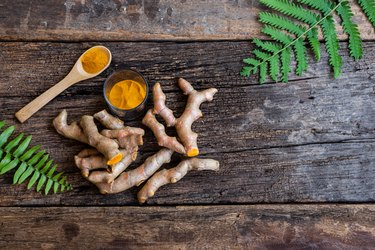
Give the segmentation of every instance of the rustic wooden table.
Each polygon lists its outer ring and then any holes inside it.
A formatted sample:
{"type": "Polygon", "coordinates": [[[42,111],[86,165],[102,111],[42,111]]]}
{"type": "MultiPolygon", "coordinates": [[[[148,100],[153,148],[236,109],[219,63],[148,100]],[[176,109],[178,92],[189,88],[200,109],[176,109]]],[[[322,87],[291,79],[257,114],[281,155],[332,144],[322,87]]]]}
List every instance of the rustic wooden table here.
{"type": "MultiPolygon", "coordinates": [[[[246,40],[260,36],[256,17],[261,7],[257,1],[239,0],[174,1],[170,0],[118,0],[98,1],[72,0],[26,1],[1,0],[0,5],[0,85],[1,119],[17,126],[17,131],[33,135],[33,145],[42,144],[65,172],[74,187],[73,191],[47,196],[26,189],[25,185],[13,186],[10,173],[0,177],[0,247],[11,249],[26,248],[168,248],[175,249],[196,248],[251,249],[285,248],[304,249],[352,249],[359,246],[369,249],[375,246],[375,198],[375,31],[356,8],[356,20],[360,25],[364,42],[364,58],[357,62],[348,57],[346,41],[340,43],[344,63],[341,77],[335,81],[327,65],[327,55],[323,53],[321,62],[311,62],[307,73],[300,77],[292,75],[289,84],[273,83],[258,85],[256,77],[242,78],[238,73],[242,66],[241,59],[250,54],[251,44],[246,40]],[[164,187],[145,205],[139,206],[136,200],[137,188],[115,195],[100,195],[95,187],[83,179],[73,163],[73,156],[85,146],[60,136],[52,129],[51,120],[64,108],[69,110],[71,121],[105,108],[102,92],[103,80],[114,70],[125,66],[135,68],[144,74],[151,84],[160,81],[166,91],[170,106],[180,115],[185,101],[176,84],[177,77],[183,77],[192,82],[197,89],[216,87],[219,91],[212,103],[203,105],[204,118],[195,123],[194,128],[200,135],[199,142],[203,156],[219,160],[222,166],[219,172],[191,172],[180,182],[164,187]],[[98,43],[107,46],[113,52],[113,63],[102,75],[69,88],[24,124],[19,124],[14,117],[14,113],[67,74],[75,61],[84,50],[98,43]]],[[[135,167],[158,149],[154,138],[148,130],[135,167]]],[[[127,123],[133,126],[140,125],[139,121],[127,123]]]]}

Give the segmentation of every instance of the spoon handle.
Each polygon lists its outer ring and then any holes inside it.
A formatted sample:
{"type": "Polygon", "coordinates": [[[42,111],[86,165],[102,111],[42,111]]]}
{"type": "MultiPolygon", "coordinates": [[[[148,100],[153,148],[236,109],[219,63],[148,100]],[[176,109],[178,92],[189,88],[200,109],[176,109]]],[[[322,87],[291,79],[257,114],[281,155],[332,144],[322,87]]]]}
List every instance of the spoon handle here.
{"type": "Polygon", "coordinates": [[[65,78],[36,98],[21,109],[15,114],[16,118],[22,123],[26,121],[28,119],[45,105],[66,89],[72,85],[84,79],[80,76],[71,72],[65,78]]]}

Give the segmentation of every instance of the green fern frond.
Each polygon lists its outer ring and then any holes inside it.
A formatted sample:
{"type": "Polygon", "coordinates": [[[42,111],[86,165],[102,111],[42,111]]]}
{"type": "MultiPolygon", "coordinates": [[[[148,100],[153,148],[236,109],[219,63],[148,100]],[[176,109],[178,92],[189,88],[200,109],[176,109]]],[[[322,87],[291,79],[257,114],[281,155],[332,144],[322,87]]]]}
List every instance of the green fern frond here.
{"type": "Polygon", "coordinates": [[[260,84],[263,84],[265,82],[267,74],[267,62],[264,63],[259,66],[259,71],[260,79],[259,77],[260,84]]]}
{"type": "Polygon", "coordinates": [[[284,33],[280,30],[267,25],[262,29],[262,31],[263,33],[269,35],[272,39],[277,41],[285,45],[286,46],[292,43],[293,42],[293,38],[290,36],[284,33]]]}
{"type": "Polygon", "coordinates": [[[341,18],[344,31],[348,34],[349,40],[349,44],[348,46],[350,50],[350,55],[356,60],[357,60],[362,57],[363,53],[362,48],[362,44],[359,31],[357,25],[351,21],[353,14],[350,8],[349,3],[348,1],[344,1],[337,9],[338,14],[341,18]]]}
{"type": "MultiPolygon", "coordinates": [[[[244,66],[240,72],[240,75],[245,77],[249,77],[252,72],[252,67],[246,66],[245,67],[244,66]]],[[[256,74],[256,72],[253,72],[253,74],[256,74]]]]}
{"type": "Polygon", "coordinates": [[[270,75],[272,79],[276,82],[278,81],[278,79],[280,68],[279,62],[280,60],[278,54],[270,59],[270,75]]]}
{"type": "Polygon", "coordinates": [[[284,82],[288,82],[288,75],[290,71],[291,55],[291,50],[288,46],[287,48],[281,51],[281,65],[282,81],[284,82]]]}
{"type": "Polygon", "coordinates": [[[267,60],[270,56],[271,55],[267,53],[259,50],[258,49],[254,49],[256,50],[253,50],[253,54],[257,57],[262,60],[267,60]]]}
{"type": "Polygon", "coordinates": [[[315,58],[318,62],[319,61],[321,56],[320,51],[320,44],[318,36],[318,30],[317,28],[313,28],[307,32],[306,35],[312,50],[315,56],[315,58]]]}
{"type": "Polygon", "coordinates": [[[306,52],[306,48],[303,41],[300,39],[298,39],[294,44],[295,55],[297,63],[296,70],[296,74],[298,75],[302,75],[303,71],[305,71],[307,68],[307,60],[306,56],[307,56],[306,52]]]}
{"type": "Polygon", "coordinates": [[[332,9],[332,3],[324,0],[296,0],[299,2],[303,4],[305,4],[315,9],[320,11],[325,15],[331,14],[330,13],[332,9]]]}
{"type": "Polygon", "coordinates": [[[288,19],[272,13],[262,12],[259,15],[259,21],[263,23],[274,27],[279,29],[283,29],[297,36],[300,36],[307,30],[302,26],[294,23],[288,19]]]}
{"type": "MultiPolygon", "coordinates": [[[[21,184],[31,177],[26,189],[30,189],[38,181],[37,191],[39,192],[47,180],[47,184],[44,189],[45,193],[47,195],[53,184],[55,193],[59,191],[59,186],[61,192],[65,190],[71,190],[72,186],[67,182],[65,178],[61,178],[62,173],[52,176],[56,169],[56,165],[50,169],[53,161],[48,159],[49,157],[44,150],[38,151],[41,146],[35,146],[29,149],[28,148],[31,141],[32,137],[28,136],[23,140],[24,134],[22,133],[15,137],[13,140],[9,141],[9,139],[15,129],[14,126],[10,126],[0,133],[0,175],[8,172],[16,168],[16,170],[13,176],[13,184],[21,184]]],[[[6,122],[2,121],[0,123],[0,129],[2,129],[6,122]]]]}
{"type": "Polygon", "coordinates": [[[373,0],[358,0],[358,2],[361,7],[363,11],[366,15],[368,19],[372,24],[375,28],[375,1],[373,0]]]}
{"type": "MultiPolygon", "coordinates": [[[[264,74],[268,72],[273,80],[278,79],[278,73],[281,73],[281,80],[287,83],[290,70],[291,56],[291,49],[294,50],[296,65],[296,74],[301,75],[307,68],[307,49],[305,44],[309,43],[316,60],[320,60],[321,55],[320,50],[320,44],[318,36],[318,29],[321,29],[327,53],[329,57],[329,63],[333,70],[333,74],[336,79],[341,73],[342,59],[339,53],[339,45],[333,15],[336,12],[341,18],[344,32],[348,34],[350,55],[356,60],[362,57],[363,54],[360,36],[357,25],[352,20],[353,15],[348,0],[296,0],[301,4],[296,4],[286,0],[261,0],[260,2],[272,9],[283,14],[262,12],[259,15],[259,21],[265,25],[261,31],[275,41],[262,41],[258,39],[252,40],[256,47],[253,51],[253,53],[257,59],[245,59],[244,62],[250,65],[242,68],[241,75],[246,76],[257,73],[258,69],[261,71],[260,82],[264,82],[266,78],[264,74]],[[296,19],[303,24],[296,24],[295,19],[296,19]],[[267,65],[271,69],[267,72],[267,65]],[[282,63],[278,63],[279,59],[282,63]]],[[[373,24],[375,20],[375,4],[373,0],[359,0],[361,7],[373,24]]]]}
{"type": "Polygon", "coordinates": [[[247,58],[243,60],[243,62],[253,66],[254,67],[248,67],[250,66],[244,67],[243,68],[241,72],[241,75],[245,76],[249,76],[252,72],[252,74],[256,74],[258,69],[258,67],[260,63],[259,61],[253,58],[247,58]]]}
{"type": "Polygon", "coordinates": [[[260,2],[270,8],[280,12],[285,15],[290,16],[297,19],[310,25],[312,25],[316,23],[318,19],[316,15],[310,11],[300,6],[290,2],[286,0],[260,0],[260,2]]]}
{"type": "MultiPolygon", "coordinates": [[[[260,48],[268,52],[275,53],[282,49],[282,46],[276,43],[267,41],[263,41],[259,39],[255,38],[254,40],[253,38],[253,43],[260,48]]],[[[257,63],[259,63],[258,61],[257,63]]]]}
{"type": "Polygon", "coordinates": [[[247,58],[242,61],[250,65],[255,66],[259,64],[260,62],[257,60],[253,58],[247,58]]]}
{"type": "Polygon", "coordinates": [[[323,20],[321,25],[322,29],[323,36],[325,41],[326,49],[329,56],[329,62],[333,69],[334,73],[334,77],[336,78],[340,75],[341,71],[340,70],[342,63],[342,59],[340,55],[339,54],[339,45],[333,18],[329,15],[327,18],[323,20]]]}
{"type": "MultiPolygon", "coordinates": [[[[269,26],[265,26],[263,29],[263,33],[267,34],[268,35],[275,40],[285,45],[286,46],[294,45],[293,48],[294,46],[295,55],[297,63],[296,72],[299,76],[303,74],[301,73],[307,69],[306,48],[302,40],[301,39],[295,40],[290,36],[275,28],[269,26]]],[[[268,58],[272,57],[272,55],[269,55],[268,58]]],[[[260,58],[263,59],[268,59],[266,58],[260,58]]]]}
{"type": "MultiPolygon", "coordinates": [[[[331,14],[332,12],[332,4],[324,0],[296,0],[311,7],[322,12],[326,18],[321,21],[321,26],[323,35],[326,45],[327,52],[329,56],[329,62],[333,69],[334,73],[334,77],[337,78],[341,73],[341,69],[342,61],[341,57],[338,53],[339,49],[339,45],[337,36],[335,28],[334,20],[331,14]]],[[[336,6],[337,10],[342,5],[342,0],[339,5],[336,6]]],[[[350,18],[349,21],[350,23],[350,18]]]]}

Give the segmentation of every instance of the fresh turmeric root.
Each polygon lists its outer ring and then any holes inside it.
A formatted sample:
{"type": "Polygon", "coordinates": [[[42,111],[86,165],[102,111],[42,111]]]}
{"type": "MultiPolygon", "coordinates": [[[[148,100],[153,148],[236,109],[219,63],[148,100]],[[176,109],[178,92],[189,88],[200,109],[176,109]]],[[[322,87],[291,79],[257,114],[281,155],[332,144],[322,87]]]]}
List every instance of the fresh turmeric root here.
{"type": "Polygon", "coordinates": [[[101,133],[104,136],[108,138],[115,139],[119,146],[119,147],[127,150],[130,152],[134,152],[138,151],[138,145],[143,145],[143,142],[144,130],[139,128],[124,127],[120,129],[115,129],[111,130],[107,129],[102,130],[101,133]]]}
{"type": "MultiPolygon", "coordinates": [[[[118,171],[111,173],[104,171],[94,171],[89,175],[87,179],[91,182],[97,186],[102,194],[112,194],[121,192],[126,190],[132,187],[140,185],[144,181],[154,174],[162,165],[169,162],[174,151],[167,149],[161,149],[160,151],[153,155],[147,158],[143,164],[137,168],[126,172],[124,172],[125,168],[120,166],[118,171]]],[[[124,164],[124,166],[130,164],[130,160],[124,164]]]]}
{"type": "Polygon", "coordinates": [[[68,126],[67,119],[67,111],[64,109],[53,121],[53,125],[58,133],[63,136],[67,138],[76,140],[87,144],[88,140],[82,129],[77,122],[73,122],[69,125],[68,126]]]}
{"type": "Polygon", "coordinates": [[[217,171],[219,168],[219,162],[215,160],[209,159],[205,159],[191,158],[180,162],[176,167],[169,169],[164,169],[154,174],[147,182],[138,193],[138,201],[143,204],[148,198],[152,197],[159,188],[164,185],[171,183],[175,183],[184,177],[189,171],[194,170],[210,170],[217,171]]]}
{"type": "Polygon", "coordinates": [[[78,168],[82,170],[81,171],[82,176],[87,177],[89,176],[89,172],[96,169],[100,169],[104,168],[108,171],[109,171],[106,158],[94,148],[90,149],[86,149],[82,150],[79,154],[75,156],[75,163],[78,168]]]}
{"type": "Polygon", "coordinates": [[[208,101],[212,101],[213,97],[217,92],[217,89],[212,88],[201,91],[196,91],[189,82],[181,78],[179,80],[179,86],[183,93],[188,96],[187,104],[183,113],[179,118],[175,118],[172,111],[165,104],[166,97],[161,88],[160,84],[157,82],[153,88],[153,97],[154,107],[152,111],[148,111],[142,122],[152,130],[160,146],[169,148],[177,152],[185,154],[189,157],[193,157],[198,155],[199,151],[197,143],[197,134],[192,131],[191,127],[193,122],[203,116],[199,106],[204,102],[208,101]],[[154,114],[157,114],[161,116],[169,127],[173,125],[176,129],[180,143],[173,137],[169,137],[165,132],[164,126],[156,120],[154,114]],[[184,150],[181,150],[183,146],[184,150]]]}
{"type": "Polygon", "coordinates": [[[183,161],[175,167],[167,170],[166,169],[156,172],[163,164],[170,162],[173,151],[165,148],[155,154],[147,158],[142,165],[132,170],[125,172],[126,169],[136,157],[132,158],[129,154],[124,153],[125,157],[118,163],[110,168],[105,163],[100,157],[104,158],[102,155],[98,156],[94,151],[92,155],[86,154],[86,157],[80,157],[84,155],[85,151],[80,152],[75,158],[76,164],[81,170],[88,174],[82,176],[98,187],[99,191],[103,194],[112,194],[122,192],[136,186],[138,186],[148,179],[147,182],[138,193],[138,201],[143,204],[148,198],[152,197],[161,186],[171,183],[175,183],[184,177],[190,170],[210,170],[217,171],[219,168],[219,162],[211,159],[205,159],[191,158],[183,161]]]}
{"type": "Polygon", "coordinates": [[[108,159],[107,164],[112,165],[117,163],[122,160],[123,156],[119,150],[119,145],[115,141],[108,138],[104,136],[99,133],[97,127],[94,122],[94,117],[86,115],[81,118],[80,125],[83,131],[87,138],[89,145],[94,147],[100,152],[108,159]]]}
{"type": "Polygon", "coordinates": [[[143,145],[144,129],[124,126],[124,122],[103,110],[91,116],[84,115],[79,122],[67,123],[67,113],[64,109],[52,122],[58,133],[66,137],[88,144],[94,148],[83,150],[75,156],[75,164],[81,171],[82,176],[95,185],[102,194],[111,194],[124,191],[132,187],[137,186],[148,180],[138,193],[138,201],[143,204],[148,198],[152,197],[161,186],[179,181],[191,170],[212,170],[217,171],[220,164],[217,160],[192,158],[183,161],[173,168],[157,172],[162,165],[170,162],[173,152],[193,157],[199,154],[197,142],[197,134],[191,130],[192,123],[202,116],[200,106],[203,102],[211,101],[218,89],[212,88],[201,91],[196,91],[189,82],[181,78],[178,85],[188,98],[184,113],[177,119],[171,110],[165,105],[166,97],[158,83],[153,87],[154,103],[154,109],[148,111],[141,122],[152,130],[160,146],[165,147],[153,155],[147,158],[143,164],[137,168],[126,172],[129,165],[136,160],[139,145],[143,145]],[[167,126],[176,128],[178,138],[168,136],[165,131],[165,127],[156,119],[155,115],[160,115],[165,121],[167,126]],[[99,132],[95,123],[94,118],[106,128],[99,132]]]}
{"type": "MultiPolygon", "coordinates": [[[[120,151],[120,148],[125,148],[128,153],[132,153],[137,152],[138,146],[143,144],[142,136],[144,135],[144,130],[137,128],[124,127],[122,121],[105,111],[99,112],[93,116],[86,115],[82,117],[79,123],[74,122],[68,125],[67,120],[67,113],[65,109],[53,120],[53,125],[58,133],[68,138],[77,140],[90,145],[97,149],[97,151],[104,155],[107,161],[107,165],[113,165],[121,161],[124,156],[120,151]],[[104,130],[100,134],[94,121],[95,116],[103,125],[112,130],[104,130]]],[[[83,174],[87,176],[87,170],[83,170],[83,174]]]]}
{"type": "Polygon", "coordinates": [[[150,109],[148,111],[143,119],[143,124],[150,128],[153,132],[158,142],[159,146],[168,148],[172,150],[181,154],[185,154],[186,152],[184,146],[180,143],[178,141],[176,137],[171,137],[167,135],[165,131],[165,127],[160,123],[157,120],[155,116],[150,109]]]}
{"type": "Polygon", "coordinates": [[[116,178],[124,171],[128,168],[130,164],[134,161],[137,156],[137,152],[132,154],[125,154],[125,156],[121,161],[116,164],[112,166],[111,165],[110,171],[92,171],[87,178],[90,182],[96,185],[99,189],[101,193],[107,193],[102,191],[101,185],[113,183],[116,178]]]}
{"type": "Polygon", "coordinates": [[[124,128],[124,122],[118,118],[113,116],[106,111],[107,110],[103,110],[99,112],[95,114],[94,113],[94,118],[98,120],[101,124],[107,128],[112,130],[115,129],[120,129],[124,128]]]}
{"type": "Polygon", "coordinates": [[[99,112],[93,116],[83,116],[79,123],[74,122],[68,126],[67,121],[67,113],[64,109],[54,120],[53,123],[58,133],[72,139],[77,139],[96,148],[85,149],[75,156],[75,164],[81,171],[83,177],[98,187],[99,191],[104,194],[117,193],[125,190],[140,184],[151,176],[165,163],[170,162],[173,151],[169,149],[162,149],[155,154],[147,158],[145,162],[139,167],[128,172],[124,172],[131,163],[137,158],[138,146],[143,144],[143,140],[144,130],[139,128],[126,127],[121,120],[112,116],[108,112],[104,111],[99,112]],[[109,165],[108,156],[119,154],[123,156],[118,162],[109,165]],[[94,121],[94,117],[100,121],[106,128],[99,133],[94,121]]]}

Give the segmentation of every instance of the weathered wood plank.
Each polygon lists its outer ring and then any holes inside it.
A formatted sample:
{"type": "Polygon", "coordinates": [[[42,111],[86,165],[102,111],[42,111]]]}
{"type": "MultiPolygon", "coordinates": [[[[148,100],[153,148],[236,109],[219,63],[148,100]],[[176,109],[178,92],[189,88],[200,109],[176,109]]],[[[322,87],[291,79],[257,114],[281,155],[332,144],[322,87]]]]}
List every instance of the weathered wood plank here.
{"type": "MultiPolygon", "coordinates": [[[[205,1],[195,0],[186,1],[162,0],[120,0],[100,1],[64,0],[32,1],[24,0],[18,1],[2,0],[0,4],[0,40],[63,40],[67,41],[100,40],[178,40],[247,39],[260,36],[260,25],[257,21],[257,14],[265,8],[257,1],[245,0],[209,0],[205,1]]],[[[353,0],[351,0],[355,17],[355,22],[359,25],[363,39],[375,39],[374,29],[367,20],[353,0]]],[[[345,39],[340,29],[340,38],[345,39]]]]}
{"type": "MultiPolygon", "coordinates": [[[[235,153],[212,153],[203,156],[220,160],[221,168],[219,172],[191,172],[178,183],[162,187],[147,204],[155,204],[173,205],[184,204],[220,204],[243,203],[322,202],[375,202],[374,162],[375,140],[370,141],[324,144],[246,151],[235,153]]],[[[0,206],[57,205],[99,206],[104,205],[137,205],[136,194],[139,188],[133,188],[120,194],[110,195],[101,195],[93,185],[83,179],[73,165],[72,154],[67,155],[69,144],[61,143],[60,147],[55,150],[50,150],[51,155],[61,161],[60,168],[67,172],[68,178],[74,186],[74,190],[67,193],[47,196],[30,191],[26,191],[26,185],[11,186],[12,180],[10,173],[0,178],[0,191],[2,195],[0,201],[0,206]]],[[[143,153],[132,167],[139,166],[149,153],[143,153]]],[[[166,168],[177,165],[179,157],[175,157],[173,161],[165,166],[166,168]]]]}
{"type": "Polygon", "coordinates": [[[69,208],[0,208],[0,248],[12,249],[37,248],[50,249],[70,248],[89,249],[201,249],[351,249],[374,249],[375,241],[375,207],[371,205],[270,205],[266,206],[255,205],[251,206],[211,206],[177,207],[153,207],[141,208],[137,207],[69,208]]]}
{"type": "MultiPolygon", "coordinates": [[[[144,73],[151,83],[161,81],[167,92],[169,104],[178,114],[182,112],[185,99],[176,86],[176,77],[183,76],[195,83],[196,88],[219,87],[219,92],[213,103],[203,105],[204,118],[195,124],[194,129],[200,134],[199,141],[203,157],[212,157],[221,161],[222,167],[218,173],[192,173],[179,183],[163,188],[150,203],[167,204],[282,202],[362,202],[375,200],[374,164],[375,104],[374,94],[375,56],[375,43],[365,42],[365,58],[357,63],[351,60],[344,49],[340,52],[344,58],[343,76],[337,80],[332,79],[323,54],[322,62],[311,65],[305,78],[292,76],[293,83],[258,85],[255,77],[249,79],[237,76],[241,65],[239,58],[250,50],[250,44],[243,42],[212,42],[208,43],[105,43],[114,54],[114,63],[108,73],[121,65],[133,66],[144,73]]],[[[81,178],[74,166],[72,157],[84,146],[59,136],[52,128],[51,121],[61,109],[67,108],[73,119],[78,119],[81,115],[93,113],[105,107],[101,96],[103,76],[91,81],[86,81],[69,89],[29,120],[26,124],[20,125],[14,120],[14,113],[28,102],[64,76],[82,51],[93,44],[86,43],[1,43],[0,52],[4,60],[0,61],[0,103],[2,111],[0,118],[17,124],[18,130],[34,135],[34,144],[42,144],[66,172],[75,187],[74,192],[48,197],[25,191],[25,187],[11,187],[9,175],[0,179],[1,206],[14,205],[115,205],[136,204],[135,189],[117,195],[100,196],[94,187],[81,178]]],[[[158,148],[150,132],[147,132],[141,155],[134,167],[158,148]]],[[[177,163],[177,157],[169,167],[177,163]]],[[[136,125],[140,122],[131,122],[130,125],[136,125]]]]}
{"type": "MultiPolygon", "coordinates": [[[[321,62],[316,63],[310,60],[310,69],[303,77],[291,76],[292,84],[278,84],[258,85],[256,76],[248,79],[237,74],[242,64],[240,60],[251,48],[247,42],[216,42],[214,43],[106,43],[113,53],[114,60],[110,69],[100,77],[77,84],[66,91],[34,116],[20,128],[34,134],[44,142],[48,142],[54,134],[54,141],[61,139],[52,130],[50,122],[62,108],[67,108],[74,120],[84,114],[93,113],[105,107],[102,95],[102,86],[106,75],[122,65],[135,68],[143,73],[152,85],[159,80],[167,93],[168,103],[178,114],[182,112],[186,100],[176,85],[176,79],[181,76],[191,81],[198,88],[218,87],[219,91],[213,103],[203,105],[205,119],[197,121],[196,128],[201,133],[200,142],[205,153],[221,151],[234,151],[275,146],[279,146],[336,141],[348,139],[374,138],[375,118],[373,114],[375,107],[374,93],[375,57],[375,43],[365,43],[364,50],[365,57],[356,63],[348,56],[345,43],[341,43],[344,64],[342,77],[334,81],[327,65],[327,56],[323,52],[321,62]],[[46,136],[45,131],[52,132],[46,136]]],[[[3,113],[1,119],[14,120],[14,113],[45,90],[63,78],[69,71],[80,53],[93,44],[63,43],[1,43],[0,52],[4,60],[0,62],[1,73],[0,78],[0,95],[3,113]]]]}

